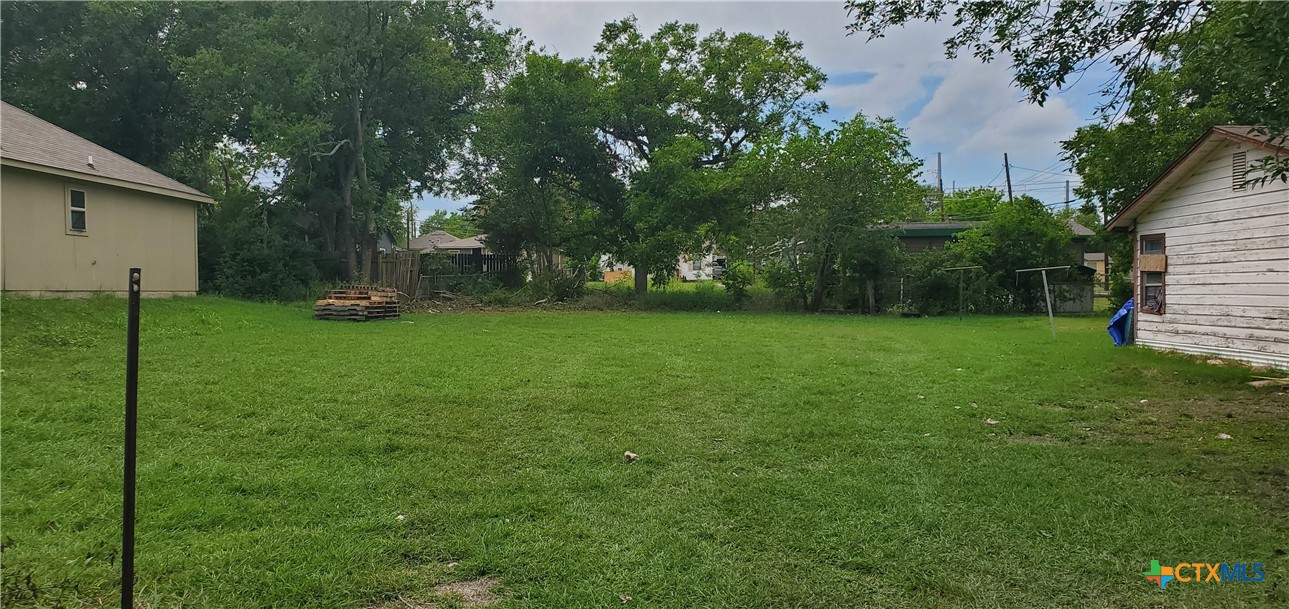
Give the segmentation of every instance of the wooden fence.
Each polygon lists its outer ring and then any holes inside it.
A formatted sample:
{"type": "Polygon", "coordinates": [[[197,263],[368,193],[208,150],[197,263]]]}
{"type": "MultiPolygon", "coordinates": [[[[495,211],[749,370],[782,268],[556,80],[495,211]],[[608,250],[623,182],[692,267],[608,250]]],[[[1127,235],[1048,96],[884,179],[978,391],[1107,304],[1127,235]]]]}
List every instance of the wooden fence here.
{"type": "Polygon", "coordinates": [[[416,251],[395,251],[391,253],[379,253],[373,263],[371,271],[371,282],[379,286],[394,288],[405,295],[416,296],[419,289],[420,277],[420,253],[416,251]]]}
{"type": "Polygon", "coordinates": [[[441,257],[447,264],[434,265],[429,275],[422,275],[422,251],[396,251],[391,253],[379,253],[373,262],[370,277],[371,284],[386,287],[391,287],[408,296],[419,297],[423,291],[448,289],[451,284],[470,283],[514,271],[518,260],[512,256],[479,253],[427,254],[441,257]]]}

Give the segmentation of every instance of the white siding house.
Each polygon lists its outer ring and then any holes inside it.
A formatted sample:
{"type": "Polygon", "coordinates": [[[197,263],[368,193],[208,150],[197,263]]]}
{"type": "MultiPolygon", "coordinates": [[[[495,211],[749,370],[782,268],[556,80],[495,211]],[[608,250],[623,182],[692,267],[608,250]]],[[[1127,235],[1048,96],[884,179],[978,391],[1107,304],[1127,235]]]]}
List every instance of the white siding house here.
{"type": "Polygon", "coordinates": [[[1289,369],[1289,186],[1277,179],[1261,185],[1248,184],[1245,169],[1272,154],[1286,155],[1285,138],[1260,136],[1243,126],[1215,126],[1106,226],[1113,231],[1131,231],[1134,240],[1133,279],[1136,299],[1135,342],[1155,348],[1214,355],[1254,364],[1289,369]]]}

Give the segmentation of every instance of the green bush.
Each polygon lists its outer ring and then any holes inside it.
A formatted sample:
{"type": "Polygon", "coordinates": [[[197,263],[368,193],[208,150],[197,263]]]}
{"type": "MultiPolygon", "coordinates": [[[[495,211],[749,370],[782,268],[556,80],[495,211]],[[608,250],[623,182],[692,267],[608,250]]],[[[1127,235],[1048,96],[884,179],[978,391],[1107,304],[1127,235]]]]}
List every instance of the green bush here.
{"type": "Polygon", "coordinates": [[[288,214],[255,199],[252,193],[228,197],[201,219],[199,245],[199,275],[202,290],[237,298],[290,301],[305,300],[314,295],[309,291],[320,278],[315,261],[318,255],[317,249],[307,242],[298,228],[287,219],[288,214]]]}
{"type": "Polygon", "coordinates": [[[746,303],[750,295],[748,289],[755,279],[752,266],[743,261],[733,261],[728,266],[725,273],[720,279],[727,293],[733,298],[735,306],[741,307],[746,303]]]}

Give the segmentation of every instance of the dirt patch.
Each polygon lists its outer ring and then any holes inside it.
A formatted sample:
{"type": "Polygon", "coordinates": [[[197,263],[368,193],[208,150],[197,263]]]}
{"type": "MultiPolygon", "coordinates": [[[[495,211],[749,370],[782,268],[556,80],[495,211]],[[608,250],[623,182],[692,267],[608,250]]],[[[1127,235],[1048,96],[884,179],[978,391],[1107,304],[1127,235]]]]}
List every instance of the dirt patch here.
{"type": "Polygon", "coordinates": [[[499,578],[493,577],[486,577],[480,579],[437,585],[433,590],[435,594],[440,596],[453,595],[460,596],[465,607],[485,607],[496,603],[501,599],[493,590],[501,583],[499,578]]]}
{"type": "Polygon", "coordinates": [[[500,601],[501,597],[494,589],[502,583],[498,577],[487,577],[479,579],[441,584],[433,588],[433,599],[422,599],[399,596],[381,604],[368,607],[365,609],[444,609],[460,607],[471,608],[489,607],[500,601]]]}

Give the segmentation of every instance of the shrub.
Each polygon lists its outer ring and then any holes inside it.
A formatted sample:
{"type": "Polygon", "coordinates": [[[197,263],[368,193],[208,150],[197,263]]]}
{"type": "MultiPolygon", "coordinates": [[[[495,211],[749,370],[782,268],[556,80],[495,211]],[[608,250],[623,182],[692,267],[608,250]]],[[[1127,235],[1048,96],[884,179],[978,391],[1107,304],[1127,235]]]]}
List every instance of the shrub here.
{"type": "Polygon", "coordinates": [[[749,297],[748,289],[755,279],[751,265],[743,261],[732,261],[720,279],[726,291],[732,298],[735,306],[741,307],[745,304],[749,297]]]}

